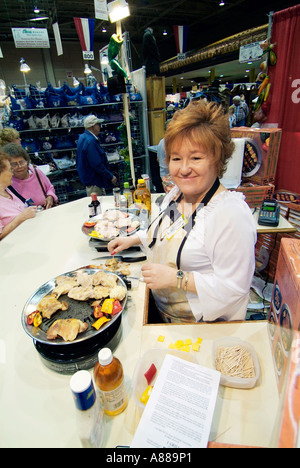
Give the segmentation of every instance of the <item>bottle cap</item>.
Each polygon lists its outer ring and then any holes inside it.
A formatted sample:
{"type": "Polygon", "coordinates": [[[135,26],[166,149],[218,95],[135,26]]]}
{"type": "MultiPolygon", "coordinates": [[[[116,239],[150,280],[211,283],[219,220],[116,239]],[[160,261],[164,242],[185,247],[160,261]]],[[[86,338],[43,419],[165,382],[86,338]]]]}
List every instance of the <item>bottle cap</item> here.
{"type": "Polygon", "coordinates": [[[124,188],[129,188],[129,182],[124,182],[124,188]]]}
{"type": "Polygon", "coordinates": [[[71,377],[70,382],[70,387],[74,397],[76,407],[82,411],[88,410],[94,403],[96,399],[96,394],[92,380],[89,372],[85,370],[82,370],[77,372],[71,377]]]}
{"type": "Polygon", "coordinates": [[[97,200],[97,193],[93,193],[95,192],[91,193],[91,197],[93,201],[97,200]]]}
{"type": "Polygon", "coordinates": [[[138,184],[142,184],[146,182],[145,181],[144,179],[138,179],[138,184]]]}
{"type": "Polygon", "coordinates": [[[100,364],[104,366],[108,365],[112,362],[113,356],[111,350],[108,348],[103,348],[99,351],[98,356],[98,360],[100,364]]]}

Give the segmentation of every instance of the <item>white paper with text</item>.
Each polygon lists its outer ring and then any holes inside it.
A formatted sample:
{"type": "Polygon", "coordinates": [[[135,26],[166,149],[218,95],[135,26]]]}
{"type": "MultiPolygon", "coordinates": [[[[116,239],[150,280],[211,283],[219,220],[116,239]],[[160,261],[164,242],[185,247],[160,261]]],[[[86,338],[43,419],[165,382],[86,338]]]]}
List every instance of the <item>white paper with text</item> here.
{"type": "Polygon", "coordinates": [[[220,372],[184,360],[171,355],[167,355],[160,370],[149,400],[145,408],[131,445],[132,448],[145,448],[149,447],[170,448],[203,448],[207,446],[220,380],[220,372]]]}

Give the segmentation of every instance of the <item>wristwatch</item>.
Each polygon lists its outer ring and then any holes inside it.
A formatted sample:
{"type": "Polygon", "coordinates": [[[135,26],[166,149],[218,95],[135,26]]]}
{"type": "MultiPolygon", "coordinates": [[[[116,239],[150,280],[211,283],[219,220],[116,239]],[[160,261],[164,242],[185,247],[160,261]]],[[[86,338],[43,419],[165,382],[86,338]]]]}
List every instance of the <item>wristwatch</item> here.
{"type": "Polygon", "coordinates": [[[185,274],[182,270],[178,270],[177,273],[177,288],[180,289],[182,284],[182,280],[183,280],[185,274]]]}

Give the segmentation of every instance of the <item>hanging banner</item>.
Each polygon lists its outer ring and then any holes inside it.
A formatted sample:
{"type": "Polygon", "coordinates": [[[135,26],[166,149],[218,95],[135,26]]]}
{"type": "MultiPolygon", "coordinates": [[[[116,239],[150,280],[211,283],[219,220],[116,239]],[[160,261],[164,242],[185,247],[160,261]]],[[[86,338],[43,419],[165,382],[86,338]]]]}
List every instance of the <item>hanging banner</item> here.
{"type": "Polygon", "coordinates": [[[54,23],[52,26],[53,28],[55,40],[57,50],[57,54],[58,56],[63,55],[63,52],[61,39],[60,32],[59,28],[58,23],[54,23]]]}
{"type": "Polygon", "coordinates": [[[174,27],[173,25],[173,30],[175,38],[176,43],[177,53],[178,60],[184,60],[186,57],[187,35],[188,37],[188,26],[176,25],[174,27]]]}
{"type": "MultiPolygon", "coordinates": [[[[94,33],[95,23],[95,19],[80,18],[74,17],[74,20],[78,36],[80,41],[81,47],[83,52],[93,52],[94,33]]],[[[84,58],[87,59],[89,58],[84,58]]]]}
{"type": "Polygon", "coordinates": [[[50,48],[48,33],[47,29],[43,28],[11,28],[16,48],[50,48]]]}
{"type": "Polygon", "coordinates": [[[107,0],[94,0],[95,16],[96,19],[107,20],[108,22],[108,15],[107,4],[107,0]]]}

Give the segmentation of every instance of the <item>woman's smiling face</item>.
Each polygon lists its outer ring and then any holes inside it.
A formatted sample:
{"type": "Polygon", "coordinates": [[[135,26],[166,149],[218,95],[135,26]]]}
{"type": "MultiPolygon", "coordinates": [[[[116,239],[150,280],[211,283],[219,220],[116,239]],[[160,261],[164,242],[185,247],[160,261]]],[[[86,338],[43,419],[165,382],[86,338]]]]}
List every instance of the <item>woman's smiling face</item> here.
{"type": "Polygon", "coordinates": [[[215,162],[212,154],[209,153],[198,144],[187,138],[183,138],[177,137],[172,145],[172,149],[170,153],[169,170],[173,180],[183,194],[186,200],[193,203],[201,201],[203,197],[213,184],[217,176],[217,171],[215,162]]]}

